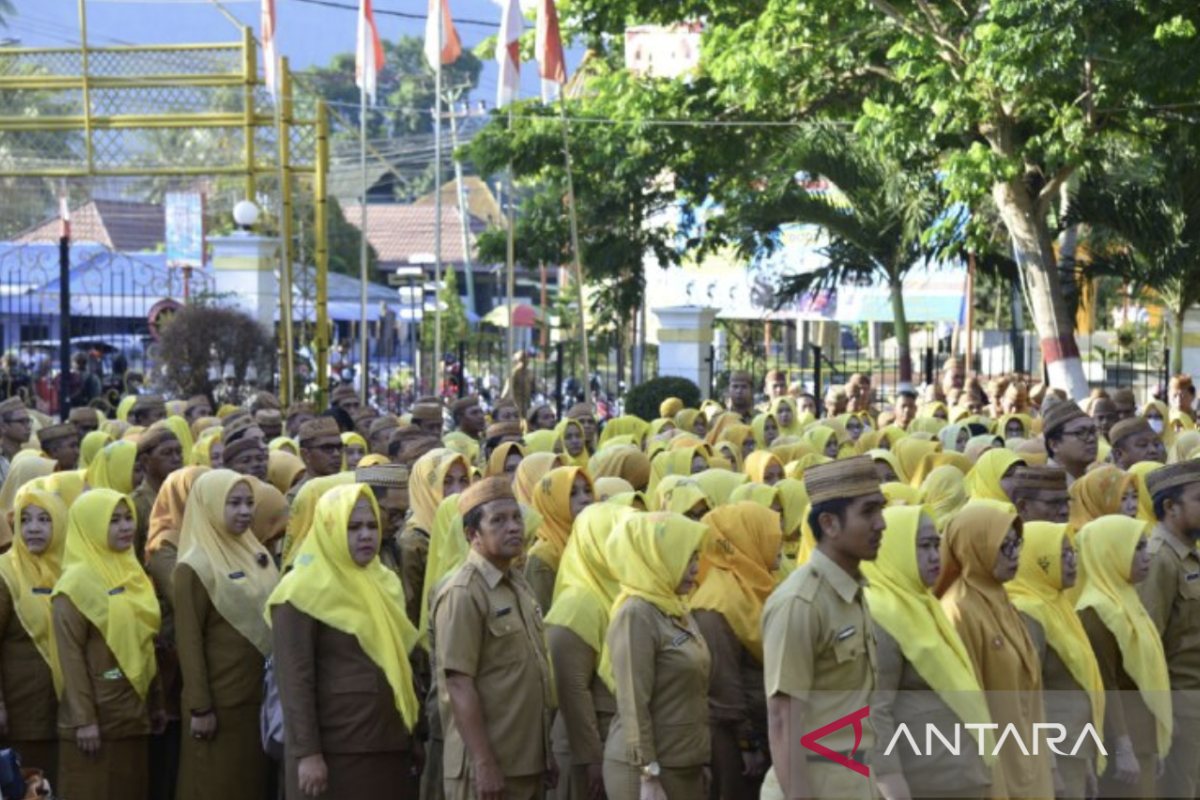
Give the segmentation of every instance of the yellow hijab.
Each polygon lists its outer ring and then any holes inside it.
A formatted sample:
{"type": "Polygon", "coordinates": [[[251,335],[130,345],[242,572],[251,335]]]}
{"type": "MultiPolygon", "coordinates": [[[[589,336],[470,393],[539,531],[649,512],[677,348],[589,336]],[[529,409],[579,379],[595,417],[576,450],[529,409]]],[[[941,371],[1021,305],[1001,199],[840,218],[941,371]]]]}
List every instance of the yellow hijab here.
{"type": "Polygon", "coordinates": [[[13,511],[18,491],[27,484],[37,479],[47,477],[54,473],[57,467],[57,461],[32,455],[13,462],[9,474],[0,487],[0,513],[13,511]]]}
{"type": "MultiPolygon", "coordinates": [[[[357,447],[363,451],[363,458],[370,453],[370,449],[364,437],[359,434],[352,431],[344,432],[340,435],[344,448],[357,447]]],[[[348,464],[347,457],[344,453],[342,463],[342,470],[348,469],[348,464]]]]}
{"type": "Polygon", "coordinates": [[[61,500],[53,494],[27,486],[19,491],[16,498],[13,521],[14,539],[12,549],[0,556],[0,577],[6,585],[12,598],[17,618],[50,668],[55,679],[55,690],[61,694],[61,671],[57,669],[57,657],[53,629],[51,597],[53,588],[61,574],[68,512],[61,500]],[[30,551],[22,536],[21,517],[24,509],[35,506],[47,512],[51,519],[51,537],[44,551],[36,555],[30,551]]]}
{"type": "Polygon", "coordinates": [[[133,478],[137,452],[137,444],[127,441],[118,441],[107,445],[88,467],[86,474],[86,481],[90,488],[108,488],[123,494],[130,494],[135,488],[133,478]]]}
{"type": "Polygon", "coordinates": [[[598,449],[602,449],[613,437],[626,435],[634,437],[635,442],[639,443],[646,434],[648,427],[648,423],[638,417],[630,415],[626,415],[611,419],[605,425],[599,436],[598,449]]]}
{"type": "Polygon", "coordinates": [[[307,471],[304,462],[298,457],[285,450],[278,449],[268,451],[268,482],[278,490],[286,495],[294,485],[297,479],[307,471]]]}
{"type": "Polygon", "coordinates": [[[180,416],[170,416],[156,423],[154,427],[162,427],[172,432],[180,443],[185,466],[192,464],[194,455],[194,439],[190,427],[185,419],[180,416]]]}
{"type": "Polygon", "coordinates": [[[404,591],[399,578],[376,558],[361,568],[352,558],[347,541],[348,521],[358,500],[366,498],[378,519],[379,512],[370,488],[364,484],[336,486],[326,493],[317,505],[311,533],[300,547],[292,570],[284,576],[267,601],[267,619],[270,607],[286,603],[340,632],[354,636],[365,653],[384,673],[392,689],[394,703],[408,729],[414,731],[419,715],[419,705],[413,689],[413,676],[408,657],[418,639],[418,633],[406,616],[404,591]]]}
{"type": "Polygon", "coordinates": [[[249,529],[241,535],[233,535],[226,530],[224,516],[227,498],[237,485],[243,484],[254,490],[251,479],[230,470],[220,469],[201,474],[193,484],[185,509],[180,536],[178,564],[185,564],[192,568],[208,593],[217,612],[266,657],[271,653],[271,635],[263,613],[267,599],[278,582],[278,572],[269,553],[249,529]]]}
{"type": "Polygon", "coordinates": [[[524,437],[524,442],[527,452],[531,453],[555,453],[557,444],[559,440],[558,435],[555,430],[538,430],[527,433],[524,437]]]}
{"type": "Polygon", "coordinates": [[[194,483],[200,476],[209,471],[207,467],[196,466],[183,468],[172,473],[165,479],[153,504],[148,522],[147,542],[145,550],[148,563],[152,554],[165,544],[169,544],[178,550],[181,531],[189,494],[194,483]]]}
{"type": "Polygon", "coordinates": [[[1091,607],[1115,637],[1122,655],[1123,669],[1136,683],[1142,698],[1156,720],[1159,756],[1165,756],[1170,748],[1173,725],[1169,677],[1161,639],[1129,577],[1136,545],[1141,537],[1150,533],[1151,527],[1142,521],[1118,516],[1107,516],[1089,523],[1076,536],[1081,556],[1083,582],[1076,607],[1080,611],[1091,607]]]}
{"type": "Polygon", "coordinates": [[[1131,467],[1128,473],[1132,475],[1138,498],[1138,519],[1154,525],[1157,521],[1153,508],[1153,498],[1149,491],[1146,481],[1147,475],[1164,466],[1156,462],[1139,462],[1131,467]]]}
{"type": "Polygon", "coordinates": [[[781,551],[781,528],[779,514],[752,502],[741,502],[716,508],[702,520],[709,528],[709,539],[703,555],[705,577],[690,601],[690,608],[712,610],[722,615],[742,644],[760,664],[763,660],[762,615],[764,603],[776,585],[772,573],[781,551]]]}
{"type": "Polygon", "coordinates": [[[1177,435],[1174,442],[1169,449],[1167,463],[1172,464],[1192,458],[1200,449],[1200,433],[1195,430],[1186,430],[1177,435]]]}
{"type": "MultiPolygon", "coordinates": [[[[888,507],[883,512],[887,530],[875,561],[862,563],[861,567],[869,582],[866,593],[873,621],[895,639],[904,657],[939,697],[964,724],[991,724],[991,715],[977,678],[974,665],[960,637],[936,598],[920,578],[916,546],[921,520],[929,518],[920,507],[888,507]]],[[[969,729],[977,741],[984,735],[983,759],[989,766],[996,760],[992,754],[994,735],[991,730],[969,729]]]]}
{"type": "Polygon", "coordinates": [[[898,475],[899,482],[910,483],[918,473],[923,459],[927,456],[941,451],[941,442],[927,441],[908,436],[895,443],[891,451],[900,467],[902,473],[898,475]]]}
{"type": "Polygon", "coordinates": [[[462,465],[469,477],[471,473],[471,466],[465,455],[443,448],[437,448],[420,457],[413,466],[409,484],[411,514],[407,523],[407,529],[417,529],[431,535],[435,515],[444,495],[444,481],[450,469],[456,464],[462,465]]]}
{"type": "Polygon", "coordinates": [[[526,455],[525,447],[518,442],[509,442],[498,445],[489,455],[484,477],[505,477],[505,465],[509,457],[514,453],[520,456],[523,461],[526,455]]]}
{"type": "Polygon", "coordinates": [[[704,503],[706,514],[714,505],[698,483],[689,476],[670,476],[660,484],[658,497],[654,499],[654,510],[664,510],[685,515],[698,503],[704,503]]]}
{"type": "Polygon", "coordinates": [[[333,475],[310,479],[303,484],[293,501],[292,513],[282,547],[281,562],[285,569],[291,567],[296,556],[311,530],[315,521],[318,503],[325,493],[336,487],[354,483],[356,477],[350,472],[340,472],[333,475]]]}
{"type": "Polygon", "coordinates": [[[559,422],[554,430],[558,443],[555,448],[560,450],[564,459],[569,465],[583,468],[587,467],[590,456],[586,446],[586,436],[581,422],[577,419],[568,418],[559,422]],[[584,443],[583,448],[577,456],[572,456],[566,451],[565,434],[568,428],[573,425],[577,427],[581,438],[584,443]]]}
{"type": "Polygon", "coordinates": [[[635,490],[644,489],[648,484],[651,473],[651,464],[649,458],[636,446],[630,445],[610,444],[600,450],[589,459],[588,472],[595,479],[606,477],[617,477],[628,481],[635,490]]]}
{"type": "Polygon", "coordinates": [[[993,500],[1006,503],[1012,502],[1000,483],[1006,471],[1014,465],[1024,465],[1024,459],[1008,450],[994,449],[983,454],[976,463],[971,472],[967,475],[965,483],[968,494],[975,500],[993,500]]]}
{"type": "Polygon", "coordinates": [[[285,436],[281,436],[273,439],[269,442],[268,447],[269,452],[281,451],[289,453],[294,456],[299,457],[299,447],[297,442],[292,438],[285,436]]]}
{"type": "Polygon", "coordinates": [[[95,430],[83,437],[80,447],[79,467],[85,469],[89,466],[91,462],[103,448],[114,440],[111,435],[103,431],[95,430]]]}
{"type": "Polygon", "coordinates": [[[745,483],[735,489],[731,494],[728,503],[750,502],[769,509],[778,502],[782,506],[779,490],[775,487],[760,483],[745,483]]]}
{"type": "MultiPolygon", "coordinates": [[[[79,498],[70,510],[62,573],[52,596],[64,595],[99,632],[112,652],[122,672],[141,698],[145,699],[157,671],[154,642],[161,625],[160,606],[151,583],[141,566],[132,547],[118,553],[108,546],[109,529],[114,511],[122,502],[135,514],[132,502],[126,496],[111,489],[94,488],[79,498]]],[[[61,668],[57,668],[60,674],[55,684],[61,685],[61,668]]]]}
{"type": "Polygon", "coordinates": [[[119,402],[117,410],[117,419],[122,422],[128,422],[128,414],[136,404],[138,399],[138,395],[125,395],[119,402]]]}
{"type": "Polygon", "coordinates": [[[938,531],[942,532],[952,516],[960,510],[970,499],[966,491],[964,475],[954,466],[943,466],[935,469],[927,476],[921,487],[921,496],[920,501],[932,518],[938,531]]]}
{"type": "Polygon", "coordinates": [[[193,448],[193,464],[200,466],[211,467],[213,459],[212,452],[212,448],[218,444],[222,443],[222,432],[220,428],[214,428],[215,433],[202,437],[193,448]]]}
{"type": "Polygon", "coordinates": [[[571,510],[570,498],[576,478],[583,478],[594,498],[594,489],[591,478],[584,469],[574,466],[553,468],[540,482],[533,495],[533,507],[543,519],[537,533],[538,542],[530,549],[529,555],[537,557],[551,569],[556,571],[571,532],[574,519],[571,510]]]}
{"type": "Polygon", "coordinates": [[[802,431],[803,423],[797,411],[796,403],[793,398],[786,396],[782,396],[774,399],[770,405],[770,413],[775,416],[779,429],[779,436],[802,436],[802,431]],[[793,423],[785,428],[778,420],[778,414],[780,407],[785,404],[788,405],[792,414],[793,423]]]}
{"type": "Polygon", "coordinates": [[[430,595],[435,591],[442,579],[464,563],[470,548],[465,536],[462,516],[459,511],[457,495],[444,499],[438,507],[430,537],[429,547],[422,585],[423,591],[418,622],[418,629],[421,647],[429,650],[428,633],[429,607],[430,595]]]}
{"type": "Polygon", "coordinates": [[[1070,524],[1075,530],[1100,517],[1119,513],[1123,496],[1134,483],[1134,477],[1114,465],[1101,465],[1090,470],[1070,486],[1070,524]]]}
{"type": "Polygon", "coordinates": [[[28,485],[58,496],[68,510],[85,490],[84,470],[70,470],[63,472],[57,472],[31,481],[28,485]]]}
{"type": "MultiPolygon", "coordinates": [[[[704,419],[702,412],[697,409],[685,408],[675,413],[673,418],[677,429],[678,430],[691,434],[695,433],[694,429],[697,418],[704,419]]],[[[699,434],[702,438],[707,432],[707,423],[705,420],[705,434],[699,434]]]]}
{"type": "Polygon", "coordinates": [[[545,620],[546,624],[570,629],[599,655],[603,649],[611,610],[621,587],[608,564],[605,548],[613,532],[620,529],[623,522],[639,512],[618,505],[599,503],[584,509],[578,516],[561,560],[556,580],[552,607],[545,620]]]}
{"type": "MultiPolygon", "coordinates": [[[[708,526],[671,512],[653,512],[642,514],[634,514],[620,522],[611,533],[605,546],[605,554],[612,573],[617,577],[621,590],[614,601],[609,614],[609,619],[614,618],[626,601],[636,597],[648,602],[670,617],[681,618],[688,612],[687,598],[675,593],[693,556],[699,552],[708,534],[708,526]]],[[[615,690],[610,648],[605,644],[598,673],[610,690],[615,690]]]]}
{"type": "MultiPolygon", "coordinates": [[[[1003,586],[1016,608],[1038,622],[1044,630],[1047,643],[1064,663],[1076,683],[1088,694],[1092,710],[1092,720],[1095,730],[1103,731],[1105,700],[1103,680],[1088,637],[1063,586],[1062,565],[1063,542],[1070,539],[1070,525],[1041,522],[1031,522],[1024,525],[1024,542],[1016,578],[1003,586]]],[[[1100,762],[1097,773],[1104,774],[1103,754],[1099,754],[1100,762]]]]}
{"type": "Polygon", "coordinates": [[[593,484],[596,494],[595,501],[599,503],[621,494],[632,494],[636,491],[633,486],[629,482],[622,478],[614,477],[601,477],[594,480],[593,484]]]}
{"type": "Polygon", "coordinates": [[[773,464],[778,465],[780,476],[783,476],[784,464],[781,459],[772,452],[760,450],[749,455],[744,463],[744,470],[751,482],[765,482],[765,475],[768,468],[773,464]]]}
{"type": "Polygon", "coordinates": [[[538,486],[547,473],[554,469],[563,465],[563,461],[558,454],[545,452],[539,453],[530,452],[522,461],[517,470],[514,483],[514,493],[520,505],[529,507],[533,507],[533,497],[538,486]]]}
{"type": "Polygon", "coordinates": [[[728,502],[733,492],[740,486],[748,482],[749,478],[744,474],[725,469],[711,468],[691,476],[692,480],[697,482],[714,505],[720,505],[728,502]]]}

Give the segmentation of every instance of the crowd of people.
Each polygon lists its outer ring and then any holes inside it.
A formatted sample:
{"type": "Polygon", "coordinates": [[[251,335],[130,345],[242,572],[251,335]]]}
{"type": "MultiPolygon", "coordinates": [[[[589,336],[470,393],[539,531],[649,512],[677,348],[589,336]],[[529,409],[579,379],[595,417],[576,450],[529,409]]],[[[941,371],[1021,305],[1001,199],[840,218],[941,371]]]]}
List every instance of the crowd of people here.
{"type": "Polygon", "coordinates": [[[326,410],[260,392],[240,406],[131,393],[110,416],[84,406],[58,424],[12,398],[0,402],[0,737],[65,800],[348,800],[366,797],[423,800],[748,800],[752,798],[1197,798],[1200,790],[1200,675],[1200,439],[1190,378],[1172,379],[1168,404],[1118,389],[1079,401],[1012,375],[981,385],[952,359],[936,385],[877,402],[868,375],[856,375],[818,403],[769,374],[759,405],[750,374],[732,372],[725,403],[664,400],[658,419],[598,419],[592,405],[574,404],[561,418],[520,391],[486,411],[477,398],[421,398],[399,415],[366,406],[349,386],[336,389],[326,410]],[[1061,726],[1066,743],[1047,749],[1047,726],[1061,726]],[[968,747],[944,739],[963,727],[968,747]]]}

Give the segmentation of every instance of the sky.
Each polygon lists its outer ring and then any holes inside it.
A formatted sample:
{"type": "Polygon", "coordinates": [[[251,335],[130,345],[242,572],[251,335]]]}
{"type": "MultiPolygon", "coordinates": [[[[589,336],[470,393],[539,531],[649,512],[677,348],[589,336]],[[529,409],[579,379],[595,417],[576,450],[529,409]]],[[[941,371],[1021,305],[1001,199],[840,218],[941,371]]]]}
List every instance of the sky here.
{"type": "MultiPolygon", "coordinates": [[[[102,45],[239,42],[240,30],[219,10],[218,4],[258,33],[261,0],[86,0],[89,44],[102,45]]],[[[275,0],[281,54],[288,57],[294,70],[327,63],[334,54],[355,50],[358,0],[275,0]],[[318,3],[328,2],[349,8],[333,8],[318,3]]],[[[22,46],[63,47],[80,42],[78,0],[15,0],[17,13],[0,36],[19,40],[22,46]]],[[[380,36],[393,41],[403,35],[423,37],[427,0],[372,0],[380,36]],[[417,18],[400,18],[384,12],[401,12],[417,18]]],[[[464,48],[471,49],[498,31],[500,8],[493,0],[448,0],[464,48]]],[[[498,70],[494,60],[486,62],[475,97],[494,105],[498,70]]],[[[534,65],[522,65],[522,97],[539,95],[539,84],[534,65]]],[[[567,51],[568,68],[572,71],[582,58],[582,50],[567,51]]]]}

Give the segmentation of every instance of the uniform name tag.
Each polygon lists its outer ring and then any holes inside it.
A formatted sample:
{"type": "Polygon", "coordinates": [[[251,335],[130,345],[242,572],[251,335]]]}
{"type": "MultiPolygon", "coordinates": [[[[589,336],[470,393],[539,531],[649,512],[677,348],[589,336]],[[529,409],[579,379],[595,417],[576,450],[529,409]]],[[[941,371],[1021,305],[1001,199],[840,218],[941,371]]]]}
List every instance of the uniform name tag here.
{"type": "Polygon", "coordinates": [[[119,680],[124,677],[123,673],[120,668],[113,668],[103,673],[101,677],[106,680],[119,680]]]}
{"type": "Polygon", "coordinates": [[[500,618],[509,615],[512,611],[512,607],[503,607],[505,608],[496,609],[494,613],[495,617],[500,618]]]}
{"type": "Polygon", "coordinates": [[[36,595],[48,595],[52,594],[53,589],[49,588],[42,588],[36,587],[32,589],[32,593],[36,595]]]}
{"type": "Polygon", "coordinates": [[[671,643],[671,647],[677,648],[681,646],[691,638],[691,633],[680,633],[671,643]]]}
{"type": "Polygon", "coordinates": [[[856,633],[856,629],[853,625],[837,633],[835,637],[837,641],[842,641],[851,637],[856,633]]]}
{"type": "Polygon", "coordinates": [[[229,574],[229,579],[236,580],[245,578],[245,573],[241,571],[237,571],[229,574]]]}
{"type": "Polygon", "coordinates": [[[112,596],[118,595],[125,592],[125,587],[118,587],[109,591],[108,594],[112,596]]]}
{"type": "Polygon", "coordinates": [[[1191,573],[1187,573],[1185,576],[1185,580],[1188,582],[1192,582],[1200,579],[1200,572],[1195,572],[1191,573]]]}

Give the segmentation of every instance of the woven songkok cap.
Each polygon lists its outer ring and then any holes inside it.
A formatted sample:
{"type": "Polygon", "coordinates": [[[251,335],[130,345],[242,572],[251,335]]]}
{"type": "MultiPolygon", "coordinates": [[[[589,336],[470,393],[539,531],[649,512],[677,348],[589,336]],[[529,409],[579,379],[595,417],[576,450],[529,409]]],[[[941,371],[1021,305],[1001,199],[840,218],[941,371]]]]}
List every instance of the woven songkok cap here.
{"type": "Polygon", "coordinates": [[[1110,399],[1115,403],[1119,404],[1136,405],[1136,398],[1134,392],[1131,388],[1118,388],[1110,393],[1110,399]]]}
{"type": "Polygon", "coordinates": [[[357,399],[358,395],[352,386],[346,384],[342,384],[335,389],[331,394],[330,398],[332,403],[336,405],[340,402],[346,400],[352,400],[357,399]]]}
{"type": "Polygon", "coordinates": [[[566,415],[567,417],[575,419],[585,417],[590,417],[594,416],[594,409],[592,405],[588,403],[577,403],[570,407],[566,415]]]}
{"type": "Polygon", "coordinates": [[[130,411],[137,412],[159,408],[165,409],[165,399],[160,395],[141,395],[130,411]]]}
{"type": "Polygon", "coordinates": [[[519,437],[523,436],[523,432],[521,424],[515,421],[492,423],[487,427],[485,435],[487,439],[493,439],[508,436],[514,436],[519,437]]]}
{"type": "MultiPolygon", "coordinates": [[[[151,452],[165,442],[169,440],[178,440],[176,434],[169,428],[156,424],[140,434],[137,443],[137,451],[139,455],[151,452]]],[[[228,446],[224,452],[228,452],[228,446]]]]}
{"type": "Polygon", "coordinates": [[[302,414],[316,414],[315,406],[310,403],[304,402],[300,402],[289,405],[286,411],[285,418],[289,419],[302,414]]]}
{"type": "Polygon", "coordinates": [[[864,455],[810,467],[804,472],[803,482],[812,506],[831,500],[849,499],[881,493],[881,485],[876,473],[873,459],[864,455]]]}
{"type": "Polygon", "coordinates": [[[26,408],[21,399],[17,397],[12,397],[0,402],[0,416],[23,410],[26,408]]]}
{"type": "Polygon", "coordinates": [[[731,372],[729,379],[730,383],[737,381],[749,383],[752,383],[752,376],[749,372],[740,370],[731,372]]]}
{"type": "Polygon", "coordinates": [[[441,405],[432,403],[418,403],[412,407],[412,420],[435,421],[441,422],[443,418],[441,405]]]}
{"type": "Polygon", "coordinates": [[[453,413],[460,413],[465,411],[470,408],[478,406],[480,401],[478,395],[472,395],[456,400],[451,406],[453,413]]]}
{"type": "Polygon", "coordinates": [[[89,407],[82,408],[73,408],[69,415],[69,421],[73,423],[86,422],[99,422],[99,414],[96,409],[89,407]]]}
{"type": "Polygon", "coordinates": [[[490,477],[474,483],[459,495],[458,505],[460,514],[465,516],[472,510],[492,501],[507,499],[517,501],[509,480],[499,477],[490,477]]]}
{"type": "Polygon", "coordinates": [[[399,422],[393,415],[384,415],[373,421],[368,429],[368,433],[369,437],[373,437],[385,431],[397,428],[399,427],[399,422]]]}
{"type": "Polygon", "coordinates": [[[281,410],[281,404],[278,398],[272,393],[265,391],[258,391],[254,397],[254,403],[259,411],[266,410],[281,410]]]}
{"type": "Polygon", "coordinates": [[[301,447],[305,447],[309,443],[321,438],[336,437],[340,440],[341,432],[337,424],[331,417],[320,417],[306,422],[301,426],[298,437],[301,447]]]}
{"type": "Polygon", "coordinates": [[[225,445],[223,453],[223,462],[228,464],[244,453],[256,451],[262,451],[265,449],[261,440],[255,438],[247,437],[225,445]]]}
{"type": "Polygon", "coordinates": [[[267,423],[282,424],[283,420],[282,414],[280,410],[271,408],[272,409],[261,409],[256,412],[254,418],[257,423],[267,423]]]}
{"type": "Polygon", "coordinates": [[[1148,474],[1145,479],[1148,491],[1153,498],[1167,490],[1200,482],[1200,461],[1192,460],[1188,460],[1181,462],[1161,467],[1148,474]]]}
{"type": "Polygon", "coordinates": [[[1144,417],[1132,417],[1116,423],[1110,428],[1109,437],[1110,443],[1115,446],[1127,437],[1139,434],[1149,434],[1158,437],[1144,417]]]}
{"type": "Polygon", "coordinates": [[[408,468],[402,465],[394,464],[383,464],[355,469],[355,482],[377,486],[407,489],[410,475],[408,468]]]}
{"type": "Polygon", "coordinates": [[[1066,472],[1062,468],[1029,466],[1031,467],[1019,467],[1015,472],[1013,477],[1015,490],[1038,491],[1057,491],[1066,492],[1068,489],[1066,472]]]}
{"type": "Polygon", "coordinates": [[[1043,433],[1048,436],[1061,431],[1064,426],[1076,419],[1088,417],[1086,413],[1074,401],[1063,401],[1054,404],[1044,411],[1043,418],[1043,433]]]}
{"type": "Polygon", "coordinates": [[[53,442],[69,438],[78,438],[78,430],[74,425],[69,422],[61,424],[45,427],[38,431],[37,436],[39,442],[43,447],[53,442]]]}

